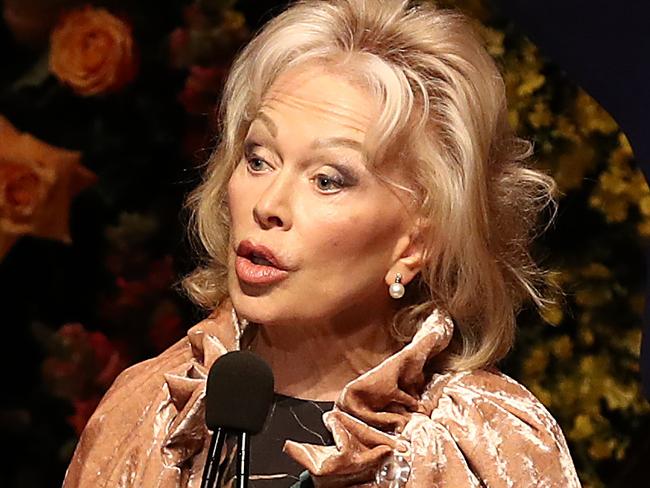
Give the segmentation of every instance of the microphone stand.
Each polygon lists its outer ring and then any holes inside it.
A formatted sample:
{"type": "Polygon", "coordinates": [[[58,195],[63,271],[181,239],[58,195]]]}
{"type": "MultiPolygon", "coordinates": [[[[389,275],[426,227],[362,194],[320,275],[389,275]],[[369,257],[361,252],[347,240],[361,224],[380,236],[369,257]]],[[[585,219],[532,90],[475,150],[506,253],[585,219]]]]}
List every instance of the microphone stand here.
{"type": "Polygon", "coordinates": [[[208,456],[202,477],[201,488],[211,488],[217,485],[221,473],[219,471],[219,462],[225,439],[226,433],[224,429],[218,428],[212,436],[208,452],[208,456]]]}
{"type": "MultiPolygon", "coordinates": [[[[208,455],[202,477],[201,488],[218,488],[223,474],[223,470],[219,466],[220,457],[227,433],[224,429],[218,428],[212,436],[209,448],[208,455]]],[[[248,432],[237,432],[237,446],[236,479],[235,488],[247,488],[250,474],[250,436],[248,432]]]]}
{"type": "Polygon", "coordinates": [[[237,457],[236,480],[236,488],[248,488],[250,455],[250,442],[249,435],[246,431],[238,433],[238,448],[237,457]]]}

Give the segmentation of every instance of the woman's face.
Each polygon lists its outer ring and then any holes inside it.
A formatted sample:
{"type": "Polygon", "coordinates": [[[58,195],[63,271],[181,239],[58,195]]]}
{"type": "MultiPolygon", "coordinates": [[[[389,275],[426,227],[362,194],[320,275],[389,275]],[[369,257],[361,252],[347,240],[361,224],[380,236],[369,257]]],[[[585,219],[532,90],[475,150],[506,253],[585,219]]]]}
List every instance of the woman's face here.
{"type": "MultiPolygon", "coordinates": [[[[285,72],[268,91],[245,139],[245,150],[228,183],[228,198],[231,226],[228,287],[231,300],[240,317],[268,326],[300,323],[347,324],[352,320],[367,320],[396,308],[388,291],[397,271],[403,275],[403,283],[407,283],[419,269],[419,256],[412,244],[406,209],[393,189],[383,183],[367,169],[361,149],[363,138],[378,114],[378,109],[367,93],[334,74],[313,66],[306,70],[285,72]],[[246,241],[269,248],[286,269],[282,271],[257,267],[236,252],[247,254],[240,242],[246,241]],[[271,279],[261,283],[250,276],[270,270],[271,279]]],[[[390,161],[397,175],[404,170],[397,161],[390,161]]]]}

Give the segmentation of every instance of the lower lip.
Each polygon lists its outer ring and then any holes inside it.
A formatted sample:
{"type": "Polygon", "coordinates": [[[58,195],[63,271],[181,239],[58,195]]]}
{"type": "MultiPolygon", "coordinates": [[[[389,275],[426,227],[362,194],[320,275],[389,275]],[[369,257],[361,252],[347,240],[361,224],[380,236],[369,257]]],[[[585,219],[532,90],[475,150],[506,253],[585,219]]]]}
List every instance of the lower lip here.
{"type": "Polygon", "coordinates": [[[272,266],[262,265],[256,264],[248,259],[241,256],[236,256],[235,267],[237,275],[242,281],[253,284],[263,285],[275,283],[284,279],[288,276],[288,272],[272,266]]]}

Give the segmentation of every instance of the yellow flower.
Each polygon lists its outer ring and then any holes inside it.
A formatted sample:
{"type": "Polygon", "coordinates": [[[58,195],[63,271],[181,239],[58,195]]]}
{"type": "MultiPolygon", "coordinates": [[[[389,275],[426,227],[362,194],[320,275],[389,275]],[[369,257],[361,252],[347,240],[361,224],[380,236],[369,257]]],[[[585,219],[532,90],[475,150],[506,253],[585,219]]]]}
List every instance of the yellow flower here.
{"type": "Polygon", "coordinates": [[[578,317],[578,322],[583,326],[589,329],[592,327],[593,323],[593,314],[587,309],[586,309],[582,311],[582,312],[578,317]]]}
{"type": "Polygon", "coordinates": [[[485,43],[485,46],[488,52],[494,57],[501,57],[505,52],[503,43],[505,36],[504,32],[492,28],[480,23],[477,23],[478,32],[482,37],[485,43]]]}
{"type": "Polygon", "coordinates": [[[624,154],[628,155],[629,159],[633,157],[633,151],[631,146],[627,137],[623,132],[619,132],[618,136],[617,138],[622,151],[624,154]]]}
{"type": "MultiPolygon", "coordinates": [[[[595,341],[595,337],[593,331],[588,328],[583,326],[579,329],[578,338],[581,344],[585,346],[589,347],[593,345],[595,341]]],[[[582,315],[587,315],[586,313],[582,315]]]]}
{"type": "Polygon", "coordinates": [[[631,201],[638,202],[646,196],[650,196],[650,189],[644,176],[641,170],[635,169],[630,176],[630,180],[628,186],[628,196],[631,201]]]}
{"type": "Polygon", "coordinates": [[[601,263],[593,262],[581,269],[581,275],[588,278],[611,278],[611,271],[604,265],[601,263]]]}
{"type": "MultiPolygon", "coordinates": [[[[637,400],[632,405],[632,410],[631,408],[633,414],[638,416],[643,415],[650,413],[650,402],[647,401],[640,391],[640,385],[637,383],[632,386],[635,387],[637,391],[637,396],[636,394],[637,400]]],[[[638,362],[633,363],[638,365],[638,362]]]]}
{"type": "Polygon", "coordinates": [[[618,383],[611,376],[607,376],[604,381],[604,397],[610,409],[615,410],[620,410],[629,408],[635,399],[636,393],[633,389],[628,386],[618,383]]]}
{"type": "Polygon", "coordinates": [[[594,377],[595,375],[604,376],[604,374],[609,368],[609,362],[607,357],[602,356],[586,355],[580,359],[579,368],[581,373],[590,377],[594,377]]]}
{"type": "Polygon", "coordinates": [[[551,132],[554,137],[561,137],[565,139],[569,140],[577,144],[582,143],[582,138],[579,134],[575,125],[569,118],[564,115],[559,115],[555,120],[555,127],[551,132]]]}
{"type": "Polygon", "coordinates": [[[564,408],[575,405],[577,400],[579,403],[579,398],[584,397],[584,390],[588,391],[590,389],[590,385],[586,382],[577,383],[574,378],[568,377],[562,377],[556,381],[555,388],[555,394],[558,399],[561,399],[564,408]]]}
{"type": "Polygon", "coordinates": [[[615,172],[609,171],[601,174],[599,178],[599,184],[602,190],[616,195],[623,193],[626,187],[626,183],[622,178],[620,172],[615,172]]]}
{"type": "Polygon", "coordinates": [[[613,439],[602,440],[598,439],[592,441],[588,450],[589,455],[596,460],[600,460],[607,459],[611,458],[614,450],[617,446],[617,440],[613,439]]]}
{"type": "Polygon", "coordinates": [[[519,126],[519,115],[518,111],[513,109],[509,109],[508,113],[508,117],[510,125],[512,128],[517,130],[519,126]]]}
{"type": "Polygon", "coordinates": [[[580,414],[574,418],[574,422],[572,428],[567,434],[570,439],[576,441],[582,440],[588,438],[594,434],[595,428],[592,419],[589,415],[585,414],[580,414]]]}
{"type": "Polygon", "coordinates": [[[625,442],[618,445],[615,451],[614,456],[616,460],[620,461],[624,459],[629,444],[629,440],[626,440],[625,442]]]}
{"type": "Polygon", "coordinates": [[[535,44],[531,42],[524,42],[521,53],[523,60],[528,64],[539,67],[541,65],[541,61],[539,57],[539,52],[535,44]]]}
{"type": "Polygon", "coordinates": [[[558,359],[563,360],[569,359],[572,355],[573,349],[573,343],[568,335],[564,335],[554,340],[551,344],[551,351],[558,359]]]}
{"type": "Polygon", "coordinates": [[[549,355],[547,350],[542,346],[540,345],[533,348],[529,356],[524,360],[523,369],[524,374],[528,377],[535,377],[544,372],[548,365],[549,359],[549,355]]]}
{"type": "Polygon", "coordinates": [[[517,90],[517,94],[522,97],[530,95],[540,88],[545,82],[545,76],[537,71],[532,70],[528,70],[523,73],[522,82],[519,86],[517,90]]]}
{"type": "Polygon", "coordinates": [[[575,102],[575,117],[579,128],[584,134],[588,134],[592,132],[599,132],[605,134],[609,134],[619,129],[618,125],[610,115],[589,95],[583,90],[579,90],[575,102]]]}
{"type": "Polygon", "coordinates": [[[636,357],[638,357],[640,353],[642,337],[642,333],[640,328],[636,329],[630,330],[622,335],[621,345],[631,354],[636,357]]]}
{"type": "Polygon", "coordinates": [[[639,235],[643,238],[650,238],[650,220],[644,220],[637,225],[637,231],[639,235]]]}
{"type": "Polygon", "coordinates": [[[645,195],[639,202],[639,209],[642,215],[646,216],[650,216],[650,195],[645,195]]]}
{"type": "Polygon", "coordinates": [[[607,222],[622,222],[628,217],[629,202],[625,199],[608,192],[605,192],[597,189],[588,199],[590,206],[599,210],[605,215],[607,222]]]}
{"type": "Polygon", "coordinates": [[[553,116],[547,104],[540,101],[537,101],[534,105],[533,111],[529,114],[528,119],[530,123],[535,129],[539,129],[551,125],[553,120],[553,116]]]}
{"type": "Polygon", "coordinates": [[[628,165],[631,158],[631,154],[629,153],[620,146],[612,150],[609,155],[608,160],[609,164],[613,166],[624,166],[628,165]]]}
{"type": "Polygon", "coordinates": [[[578,304],[585,307],[594,307],[603,305],[612,300],[612,292],[610,288],[605,286],[593,286],[588,288],[583,288],[576,291],[575,299],[578,304]]]}
{"type": "Polygon", "coordinates": [[[582,185],[585,175],[593,170],[596,164],[596,154],[594,148],[587,145],[582,145],[572,144],[570,148],[558,156],[557,161],[557,167],[554,176],[561,190],[565,192],[572,189],[578,188],[582,185]]]}

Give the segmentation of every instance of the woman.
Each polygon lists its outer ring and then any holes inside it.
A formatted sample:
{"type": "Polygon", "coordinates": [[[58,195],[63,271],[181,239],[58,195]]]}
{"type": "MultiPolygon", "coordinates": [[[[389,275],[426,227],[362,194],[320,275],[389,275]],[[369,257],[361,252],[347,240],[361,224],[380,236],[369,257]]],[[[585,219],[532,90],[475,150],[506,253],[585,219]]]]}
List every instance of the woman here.
{"type": "Polygon", "coordinates": [[[228,350],[249,348],[274,368],[277,404],[265,432],[253,440],[252,469],[255,486],[283,486],[312,482],[317,486],[500,487],[580,487],[564,436],[552,416],[529,391],[494,367],[512,346],[516,314],[527,297],[542,308],[546,304],[537,287],[545,277],[527,252],[539,213],[554,201],[552,178],[525,165],[532,144],[515,137],[508,123],[504,86],[499,71],[462,15],[425,4],[412,8],[400,0],[299,1],[271,21],[239,55],[228,78],[221,103],[221,138],[201,185],[188,199],[206,261],[183,282],[192,298],[213,313],[189,331],[187,337],[154,359],[132,366],[119,376],[86,426],[63,486],[199,487],[210,437],[204,423],[204,379],[213,361],[228,350]],[[326,412],[321,416],[296,415],[310,406],[326,412]]]}

